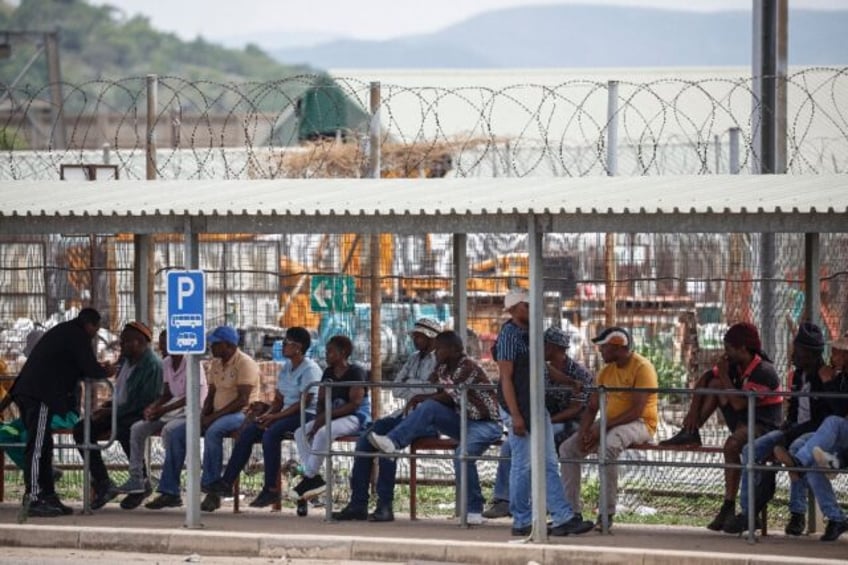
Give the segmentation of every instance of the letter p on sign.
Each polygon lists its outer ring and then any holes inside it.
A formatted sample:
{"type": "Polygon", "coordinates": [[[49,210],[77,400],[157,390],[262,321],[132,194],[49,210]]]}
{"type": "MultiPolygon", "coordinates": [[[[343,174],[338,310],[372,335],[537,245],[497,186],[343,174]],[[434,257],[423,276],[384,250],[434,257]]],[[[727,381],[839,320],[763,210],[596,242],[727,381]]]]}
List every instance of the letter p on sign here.
{"type": "Polygon", "coordinates": [[[194,294],[195,286],[193,279],[186,276],[179,276],[177,280],[177,294],[178,310],[184,310],[184,300],[194,294]]]}

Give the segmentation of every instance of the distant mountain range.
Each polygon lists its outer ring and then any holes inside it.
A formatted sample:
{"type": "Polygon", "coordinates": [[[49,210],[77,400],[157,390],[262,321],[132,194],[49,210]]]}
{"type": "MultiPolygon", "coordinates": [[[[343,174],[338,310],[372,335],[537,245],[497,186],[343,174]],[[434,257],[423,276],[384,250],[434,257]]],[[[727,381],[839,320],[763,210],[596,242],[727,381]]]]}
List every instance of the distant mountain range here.
{"type": "MultiPolygon", "coordinates": [[[[529,68],[704,66],[737,66],[750,64],[752,19],[750,12],[735,11],[707,13],[609,6],[563,5],[521,7],[485,13],[435,33],[386,41],[337,40],[306,47],[271,50],[272,56],[287,64],[303,63],[320,68],[529,68]]],[[[794,65],[842,65],[848,63],[848,11],[790,10],[789,35],[789,64],[794,65]]]]}

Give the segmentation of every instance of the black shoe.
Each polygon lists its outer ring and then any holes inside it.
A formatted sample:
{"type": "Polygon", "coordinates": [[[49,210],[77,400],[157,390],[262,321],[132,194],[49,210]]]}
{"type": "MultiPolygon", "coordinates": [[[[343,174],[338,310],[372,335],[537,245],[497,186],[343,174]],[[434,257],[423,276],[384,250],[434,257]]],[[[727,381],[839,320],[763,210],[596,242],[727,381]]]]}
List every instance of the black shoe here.
{"type": "Polygon", "coordinates": [[[55,493],[50,495],[44,496],[44,500],[50,504],[60,509],[62,515],[73,515],[74,509],[71,507],[64,504],[55,493]]]}
{"type": "Polygon", "coordinates": [[[349,504],[341,510],[332,513],[332,519],[340,521],[363,521],[368,519],[368,515],[367,508],[360,508],[354,507],[349,504]]]}
{"type": "Polygon", "coordinates": [[[707,526],[707,528],[713,531],[724,531],[725,523],[735,518],[735,501],[726,501],[723,504],[720,510],[716,516],[707,526]]]}
{"type": "Polygon", "coordinates": [[[548,534],[552,536],[562,536],[582,534],[586,533],[592,530],[595,525],[590,521],[582,520],[579,516],[575,515],[565,523],[549,528],[548,534]]]}
{"type": "MultiPolygon", "coordinates": [[[[731,519],[725,521],[722,531],[729,534],[740,534],[748,530],[748,516],[743,513],[738,513],[731,519]]],[[[762,523],[759,516],[755,516],[755,524],[754,528],[756,530],[762,530],[762,523]]]]}
{"type": "Polygon", "coordinates": [[[202,502],[200,507],[202,511],[207,512],[213,512],[218,509],[221,505],[221,500],[219,496],[211,493],[208,493],[202,502]]]}
{"type": "Polygon", "coordinates": [[[321,475],[316,475],[312,477],[304,477],[294,489],[299,498],[307,500],[318,496],[324,493],[326,489],[326,484],[321,475]]]}
{"type": "Polygon", "coordinates": [[[281,496],[279,492],[274,492],[267,489],[263,488],[257,497],[249,503],[250,507],[258,508],[270,506],[281,502],[281,496]]]}
{"type": "MultiPolygon", "coordinates": [[[[595,531],[599,532],[603,531],[602,519],[601,515],[598,515],[594,526],[595,531]]],[[[609,514],[607,518],[608,518],[608,531],[613,527],[614,514],[609,514]]]]}
{"type": "Polygon", "coordinates": [[[308,507],[309,505],[307,500],[303,499],[298,499],[296,505],[296,513],[298,517],[303,517],[307,516],[308,512],[308,507]]]}
{"type": "Polygon", "coordinates": [[[517,537],[525,537],[529,536],[532,532],[532,525],[528,525],[521,527],[512,527],[511,531],[511,535],[517,537]]]}
{"type": "Polygon", "coordinates": [[[222,479],[215,481],[207,486],[206,493],[218,495],[220,497],[224,497],[229,498],[234,496],[233,491],[233,485],[227,482],[222,479]]]}
{"type": "Polygon", "coordinates": [[[489,519],[495,519],[512,516],[509,510],[509,500],[496,500],[491,503],[489,507],[482,512],[482,517],[489,519]]]}
{"type": "Polygon", "coordinates": [[[153,493],[152,487],[149,481],[145,480],[144,485],[144,491],[141,493],[135,493],[125,496],[120,503],[120,507],[125,510],[132,510],[136,508],[148,497],[153,493]]]}
{"type": "Polygon", "coordinates": [[[699,431],[692,432],[682,429],[674,436],[666,440],[659,442],[659,445],[664,446],[701,446],[702,444],[699,431]]]}
{"type": "Polygon", "coordinates": [[[180,496],[171,494],[161,493],[155,498],[146,504],[145,503],[145,508],[155,510],[166,508],[173,508],[182,506],[182,501],[180,496]]]}
{"type": "Polygon", "coordinates": [[[63,510],[46,499],[37,499],[30,503],[27,509],[27,517],[57,517],[63,515],[63,510]]]}
{"type": "Polygon", "coordinates": [[[368,521],[375,522],[389,522],[394,521],[393,511],[391,506],[387,504],[378,504],[374,511],[368,515],[368,521]]]}
{"type": "Polygon", "coordinates": [[[96,491],[96,495],[94,499],[91,503],[91,509],[96,510],[101,508],[120,494],[116,489],[114,484],[110,483],[104,484],[95,489],[96,491]]]}
{"type": "Polygon", "coordinates": [[[820,541],[836,541],[844,532],[848,531],[848,520],[838,521],[830,520],[827,526],[824,534],[820,537],[820,541]]]}
{"type": "Polygon", "coordinates": [[[793,536],[801,536],[805,534],[806,524],[805,514],[793,512],[790,515],[790,519],[785,528],[785,534],[793,536]]]}

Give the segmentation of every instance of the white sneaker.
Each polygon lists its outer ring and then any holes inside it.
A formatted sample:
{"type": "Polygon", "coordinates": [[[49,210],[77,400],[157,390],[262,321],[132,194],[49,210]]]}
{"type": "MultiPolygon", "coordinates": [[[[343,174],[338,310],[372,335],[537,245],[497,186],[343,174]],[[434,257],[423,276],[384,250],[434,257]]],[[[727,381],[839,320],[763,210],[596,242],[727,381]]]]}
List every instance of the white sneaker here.
{"type": "Polygon", "coordinates": [[[386,436],[377,434],[371,431],[368,435],[368,439],[372,446],[382,452],[391,454],[399,451],[392,440],[386,436]]]}
{"type": "MultiPolygon", "coordinates": [[[[838,470],[841,466],[839,458],[834,454],[824,451],[819,445],[812,448],[812,454],[818,466],[827,469],[834,470],[838,470]]],[[[826,472],[825,475],[831,479],[837,474],[833,472],[826,472]]]]}
{"type": "Polygon", "coordinates": [[[481,525],[487,522],[486,518],[483,517],[481,513],[468,513],[467,516],[466,523],[469,525],[481,525]]]}

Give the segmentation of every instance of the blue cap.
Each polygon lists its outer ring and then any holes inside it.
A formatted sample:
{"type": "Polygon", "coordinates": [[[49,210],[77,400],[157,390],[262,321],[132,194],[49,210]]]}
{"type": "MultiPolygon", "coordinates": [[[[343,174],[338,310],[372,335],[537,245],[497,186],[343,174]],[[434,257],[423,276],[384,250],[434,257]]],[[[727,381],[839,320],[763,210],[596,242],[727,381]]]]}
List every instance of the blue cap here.
{"type": "Polygon", "coordinates": [[[219,342],[226,342],[237,346],[239,341],[238,333],[235,328],[228,326],[220,326],[216,328],[209,334],[208,341],[210,345],[219,342]]]}

